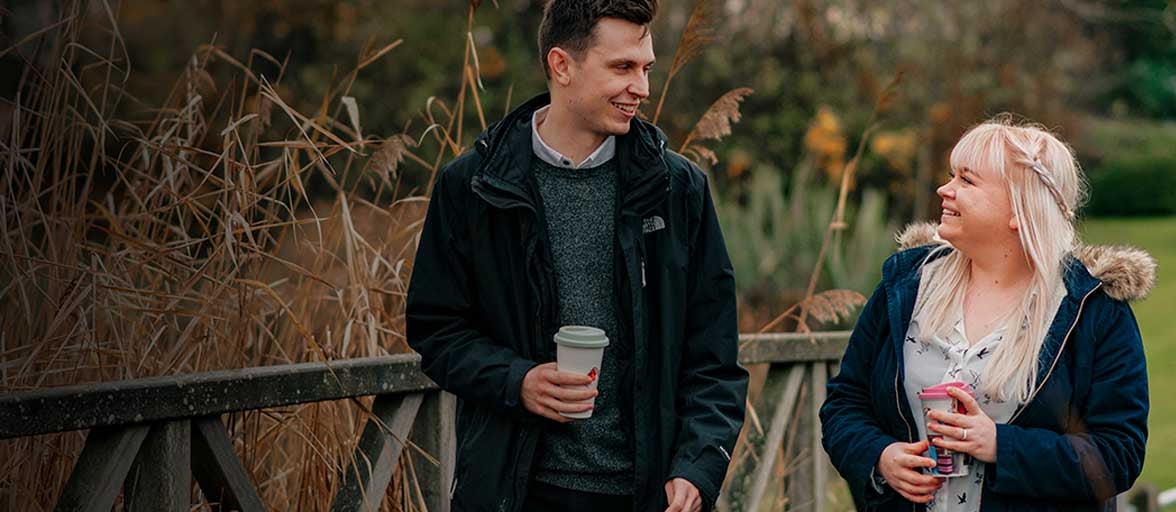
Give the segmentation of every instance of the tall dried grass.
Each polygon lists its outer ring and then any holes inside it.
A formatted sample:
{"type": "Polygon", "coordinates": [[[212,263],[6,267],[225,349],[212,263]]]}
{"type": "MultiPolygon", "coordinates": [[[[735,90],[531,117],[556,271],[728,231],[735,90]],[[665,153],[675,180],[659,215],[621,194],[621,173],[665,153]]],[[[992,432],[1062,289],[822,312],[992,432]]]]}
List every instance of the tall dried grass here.
{"type": "MultiPolygon", "coordinates": [[[[147,106],[128,92],[130,64],[112,6],[106,2],[64,2],[60,20],[3,52],[30,56],[15,97],[5,99],[0,157],[0,394],[54,386],[243,367],[379,355],[405,351],[403,305],[416,235],[426,199],[402,187],[402,162],[415,162],[417,172],[432,174],[438,166],[417,155],[416,139],[404,134],[379,137],[361,132],[359,101],[347,95],[357,74],[392,51],[400,41],[367,48],[341,82],[312,103],[312,113],[302,113],[281,83],[287,63],[255,49],[243,63],[212,44],[197,49],[162,105],[147,106]],[[262,61],[279,71],[269,77],[256,71],[262,61]],[[212,76],[234,76],[218,83],[212,76]]],[[[237,449],[268,507],[280,510],[325,510],[358,439],[368,400],[331,402],[235,414],[226,418],[237,449]]],[[[84,442],[84,431],[0,441],[0,510],[48,510],[54,503],[84,442]]],[[[418,509],[402,471],[384,500],[385,510],[418,509]]],[[[442,128],[431,130],[438,139],[461,140],[442,128]]],[[[461,148],[443,145],[433,162],[461,148]]],[[[461,108],[443,119],[451,127],[461,108]]]]}
{"type": "MultiPolygon", "coordinates": [[[[256,49],[242,62],[212,44],[199,48],[161,106],[146,105],[128,92],[130,62],[110,4],[76,1],[63,4],[62,18],[2,53],[21,52],[34,42],[44,58],[25,67],[16,97],[0,101],[0,167],[0,394],[53,386],[242,367],[367,356],[405,351],[403,304],[427,191],[404,190],[405,163],[428,184],[444,160],[463,151],[463,113],[472,110],[485,128],[472,26],[477,1],[470,2],[459,93],[452,106],[432,97],[425,106],[421,133],[364,134],[360,99],[348,95],[357,74],[395,49],[399,41],[363,50],[351,71],[314,103],[299,101],[281,85],[288,63],[256,49]],[[270,77],[257,71],[262,63],[279,71],[270,77]]],[[[357,442],[367,400],[330,402],[235,414],[226,418],[239,453],[270,509],[325,510],[357,442]]],[[[85,440],[81,431],[0,442],[0,510],[46,510],[53,505],[85,440]]],[[[725,137],[739,117],[738,104],[751,90],[735,89],[714,103],[682,145],[683,151],[714,164],[714,154],[695,142],[725,137]]],[[[691,16],[657,105],[656,119],[674,75],[713,39],[707,0],[701,0],[691,16]]],[[[419,510],[412,471],[401,467],[381,507],[386,510],[419,510]]],[[[841,315],[848,297],[813,292],[799,315],[841,315]]],[[[829,234],[841,228],[845,197],[843,191],[829,234]]]]}

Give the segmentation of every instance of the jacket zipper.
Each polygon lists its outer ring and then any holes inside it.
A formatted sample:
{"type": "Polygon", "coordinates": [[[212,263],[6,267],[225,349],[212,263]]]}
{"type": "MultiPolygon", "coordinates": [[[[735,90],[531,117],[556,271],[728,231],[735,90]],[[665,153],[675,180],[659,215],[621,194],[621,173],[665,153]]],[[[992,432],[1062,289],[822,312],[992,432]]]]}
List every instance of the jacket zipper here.
{"type": "Polygon", "coordinates": [[[906,428],[907,434],[906,442],[913,442],[913,434],[910,425],[905,416],[902,410],[899,393],[900,391],[899,382],[901,373],[896,368],[895,385],[895,401],[896,409],[906,428]]]}
{"type": "Polygon", "coordinates": [[[1055,368],[1063,353],[1069,338],[1080,319],[1085,303],[1090,296],[1102,286],[1101,282],[1084,295],[1080,303],[1078,312],[1075,317],[1063,340],[1045,377],[1040,384],[1033,390],[1033,394],[1021,406],[1008,421],[1008,424],[1012,424],[1034,399],[1039,391],[1043,388],[1051,376],[1055,368]]]}

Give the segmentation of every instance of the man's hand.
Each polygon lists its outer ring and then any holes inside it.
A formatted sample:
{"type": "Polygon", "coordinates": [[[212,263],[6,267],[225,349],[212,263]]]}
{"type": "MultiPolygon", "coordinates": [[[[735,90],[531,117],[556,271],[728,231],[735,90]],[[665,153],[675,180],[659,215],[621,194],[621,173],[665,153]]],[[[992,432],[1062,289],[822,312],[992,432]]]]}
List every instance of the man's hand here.
{"type": "Polygon", "coordinates": [[[524,377],[521,392],[521,398],[526,409],[535,414],[560,423],[572,422],[572,418],[564,417],[558,413],[579,413],[591,410],[594,406],[587,401],[597,396],[598,391],[587,387],[593,380],[587,375],[558,371],[555,361],[533,367],[524,377]]]}
{"type": "Polygon", "coordinates": [[[700,512],[702,507],[702,500],[699,492],[695,486],[687,480],[682,478],[675,478],[665,483],[666,494],[669,505],[665,512],[700,512]]]}

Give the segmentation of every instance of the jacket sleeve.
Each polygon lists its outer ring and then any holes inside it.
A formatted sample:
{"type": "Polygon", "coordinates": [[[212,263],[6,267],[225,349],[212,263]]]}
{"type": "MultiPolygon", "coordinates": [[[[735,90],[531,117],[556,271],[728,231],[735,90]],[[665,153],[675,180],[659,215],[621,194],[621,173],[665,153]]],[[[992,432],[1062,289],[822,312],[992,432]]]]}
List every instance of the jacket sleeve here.
{"type": "Polygon", "coordinates": [[[701,209],[691,239],[682,363],[679,372],[679,415],[681,423],[677,435],[677,446],[667,479],[683,478],[691,482],[700,492],[704,510],[710,510],[717,499],[730,461],[730,457],[743,424],[746,404],[747,372],[738,362],[738,334],[734,271],[728,255],[709,190],[704,180],[701,186],[701,209]]]}
{"type": "Polygon", "coordinates": [[[883,450],[898,440],[885,432],[879,423],[870,394],[874,364],[879,350],[886,346],[886,297],[884,287],[879,284],[865,305],[850,337],[838,374],[828,380],[826,400],[820,410],[823,446],[835,467],[848,483],[858,507],[901,498],[894,490],[886,485],[880,494],[872,484],[873,472],[883,450]]]}
{"type": "Polygon", "coordinates": [[[1102,328],[1094,341],[1095,349],[1090,370],[1091,386],[1087,400],[1080,411],[1082,432],[1062,434],[1052,430],[997,424],[997,460],[989,468],[986,483],[994,492],[1043,498],[1092,500],[1103,501],[1129,489],[1142,470],[1147,432],[1149,402],[1145,358],[1140,333],[1133,314],[1126,303],[1113,301],[1106,316],[1097,322],[1102,328]]]}
{"type": "Polygon", "coordinates": [[[446,169],[441,172],[436,182],[420,237],[406,303],[406,328],[408,344],[421,355],[421,369],[442,388],[463,399],[484,405],[521,412],[520,394],[523,377],[536,363],[518,356],[513,350],[496,342],[478,329],[473,307],[474,292],[471,280],[470,249],[465,229],[459,227],[466,223],[462,211],[469,194],[459,179],[446,169]]]}

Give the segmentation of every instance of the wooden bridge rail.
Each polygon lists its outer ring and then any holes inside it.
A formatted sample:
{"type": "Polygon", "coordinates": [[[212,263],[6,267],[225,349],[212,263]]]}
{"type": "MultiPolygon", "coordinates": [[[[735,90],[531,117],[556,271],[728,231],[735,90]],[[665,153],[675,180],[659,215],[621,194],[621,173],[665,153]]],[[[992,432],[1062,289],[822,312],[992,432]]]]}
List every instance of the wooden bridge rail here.
{"type": "MultiPolygon", "coordinates": [[[[448,512],[455,457],[455,397],[438,389],[420,370],[416,353],[389,356],[261,367],[43,389],[0,396],[0,439],[88,429],[86,444],[54,509],[61,511],[110,511],[121,490],[126,511],[188,511],[191,481],[196,480],[208,502],[223,510],[260,511],[265,507],[236,453],[221,414],[374,395],[368,421],[330,509],[334,511],[377,511],[401,456],[410,456],[426,510],[448,512]],[[418,448],[403,452],[407,441],[418,448]]],[[[818,413],[828,377],[835,373],[848,340],[848,332],[741,335],[740,361],[752,369],[755,418],[745,422],[744,441],[732,456],[732,467],[717,507],[720,512],[760,510],[827,511],[829,483],[837,478],[821,446],[818,413]]],[[[1119,497],[1124,509],[1151,510],[1175,500],[1176,489],[1160,493],[1144,484],[1130,499],[1119,497]]]]}
{"type": "MultiPolygon", "coordinates": [[[[209,503],[220,503],[223,509],[264,510],[259,496],[235,452],[220,415],[232,412],[375,395],[370,416],[331,510],[375,510],[384,495],[407,440],[421,449],[410,451],[427,510],[447,512],[455,459],[454,422],[456,398],[439,390],[419,369],[419,355],[402,355],[263,367],[45,389],[0,396],[0,439],[90,428],[85,447],[58,501],[57,510],[109,510],[121,490],[128,510],[189,510],[190,480],[196,480],[209,503]]],[[[756,419],[746,421],[743,448],[732,454],[732,467],[719,502],[719,511],[769,510],[827,510],[829,483],[837,478],[821,447],[818,414],[828,377],[835,373],[849,337],[847,332],[741,335],[740,362],[753,369],[756,419]]],[[[1138,491],[1121,497],[1121,504],[1142,511],[1176,500],[1176,489],[1160,493],[1143,483],[1138,491]]]]}

